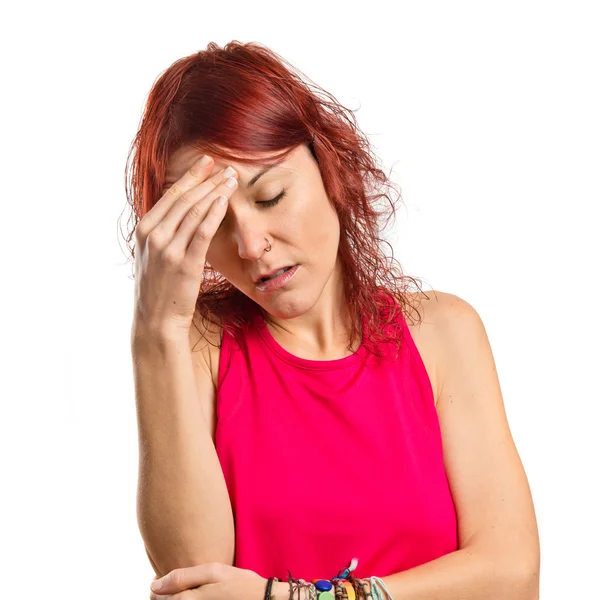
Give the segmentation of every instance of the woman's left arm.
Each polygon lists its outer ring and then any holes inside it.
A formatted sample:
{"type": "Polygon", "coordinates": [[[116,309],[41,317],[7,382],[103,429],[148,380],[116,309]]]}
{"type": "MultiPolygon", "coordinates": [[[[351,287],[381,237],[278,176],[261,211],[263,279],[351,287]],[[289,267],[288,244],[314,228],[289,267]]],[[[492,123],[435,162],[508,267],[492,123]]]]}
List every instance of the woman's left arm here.
{"type": "Polygon", "coordinates": [[[537,600],[539,596],[540,547],[535,512],[527,478],[510,432],[492,351],[483,323],[473,307],[455,295],[437,292],[440,303],[436,308],[435,322],[444,359],[438,368],[441,385],[437,407],[443,442],[445,466],[457,514],[459,539],[459,550],[414,568],[382,578],[395,600],[482,600],[537,600]]]}

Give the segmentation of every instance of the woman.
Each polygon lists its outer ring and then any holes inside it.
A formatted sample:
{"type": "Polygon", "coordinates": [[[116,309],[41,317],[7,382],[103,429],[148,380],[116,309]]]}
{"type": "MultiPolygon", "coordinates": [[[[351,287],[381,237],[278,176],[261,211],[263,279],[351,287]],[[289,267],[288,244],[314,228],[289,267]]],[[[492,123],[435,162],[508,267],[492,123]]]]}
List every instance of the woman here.
{"type": "Polygon", "coordinates": [[[136,285],[132,342],[140,448],[137,521],[156,575],[151,596],[227,600],[300,597],[425,599],[538,598],[539,545],[534,510],[527,480],[509,431],[491,350],[480,318],[469,304],[450,293],[409,291],[408,278],[382,251],[380,199],[393,203],[383,188],[394,188],[376,165],[351,113],[313,84],[306,83],[282,58],[260,45],[232,42],[177,61],[154,84],[136,140],[128,198],[134,208],[136,285]]]}

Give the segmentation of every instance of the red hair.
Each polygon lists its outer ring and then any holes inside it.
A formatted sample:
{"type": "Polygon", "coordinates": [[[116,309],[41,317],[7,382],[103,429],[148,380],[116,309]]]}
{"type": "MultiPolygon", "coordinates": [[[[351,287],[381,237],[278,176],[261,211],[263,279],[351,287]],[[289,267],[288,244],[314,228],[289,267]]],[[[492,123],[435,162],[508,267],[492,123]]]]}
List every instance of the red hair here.
{"type": "MultiPolygon", "coordinates": [[[[354,114],[281,57],[261,44],[232,41],[222,48],[212,42],[202,51],[176,61],[158,77],[149,93],[141,123],[130,149],[125,170],[127,200],[132,209],[126,241],[133,259],[136,253],[131,243],[137,223],[151,209],[161,196],[168,161],[171,154],[184,145],[198,148],[217,159],[261,166],[265,159],[246,158],[256,153],[273,153],[273,160],[283,159],[298,145],[307,144],[319,166],[325,190],[337,213],[340,223],[339,255],[343,265],[345,294],[352,323],[349,348],[358,337],[363,317],[367,325],[365,347],[373,352],[370,341],[401,342],[399,331],[385,327],[393,322],[397,310],[405,311],[409,303],[407,281],[420,285],[415,278],[406,276],[393,256],[393,248],[381,236],[381,217],[395,215],[395,202],[389,192],[400,194],[376,163],[367,138],[358,128],[354,114]],[[382,250],[385,243],[391,248],[390,258],[382,250]],[[383,198],[391,208],[376,207],[383,198]]],[[[213,323],[235,335],[248,320],[249,312],[260,307],[207,264],[196,305],[196,312],[203,320],[213,323]]]]}

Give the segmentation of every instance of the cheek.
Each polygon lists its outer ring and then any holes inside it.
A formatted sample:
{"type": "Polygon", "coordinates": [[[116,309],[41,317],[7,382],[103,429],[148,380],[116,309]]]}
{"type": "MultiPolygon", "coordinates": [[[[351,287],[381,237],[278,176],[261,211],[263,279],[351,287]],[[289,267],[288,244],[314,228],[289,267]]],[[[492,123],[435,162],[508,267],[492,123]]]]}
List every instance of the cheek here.
{"type": "Polygon", "coordinates": [[[338,215],[328,202],[327,204],[321,204],[318,208],[308,213],[306,227],[306,231],[311,240],[311,244],[314,248],[329,249],[338,245],[340,232],[338,215]]]}
{"type": "Polygon", "coordinates": [[[290,206],[290,209],[281,215],[283,224],[292,237],[299,240],[302,245],[309,243],[314,249],[319,248],[314,244],[324,244],[328,247],[332,244],[336,244],[339,239],[339,220],[336,212],[327,197],[324,195],[315,199],[296,202],[290,206]]]}

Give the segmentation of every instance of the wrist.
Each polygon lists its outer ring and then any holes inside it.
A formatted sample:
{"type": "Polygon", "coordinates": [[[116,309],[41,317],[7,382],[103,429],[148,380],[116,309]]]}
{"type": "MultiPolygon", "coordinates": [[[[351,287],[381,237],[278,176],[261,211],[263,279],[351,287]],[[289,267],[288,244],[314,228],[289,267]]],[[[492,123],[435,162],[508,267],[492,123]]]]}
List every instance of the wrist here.
{"type": "Polygon", "coordinates": [[[132,350],[141,351],[149,349],[164,349],[183,346],[189,349],[189,339],[190,333],[188,329],[182,328],[176,328],[176,330],[167,330],[150,327],[138,321],[134,321],[131,330],[130,342],[132,350]]]}
{"type": "MultiPolygon", "coordinates": [[[[290,586],[289,582],[279,581],[281,582],[274,582],[272,588],[271,593],[275,600],[290,600],[290,586]]],[[[308,600],[308,591],[305,587],[301,587],[298,594],[298,590],[294,594],[294,600],[308,600]]]]}

